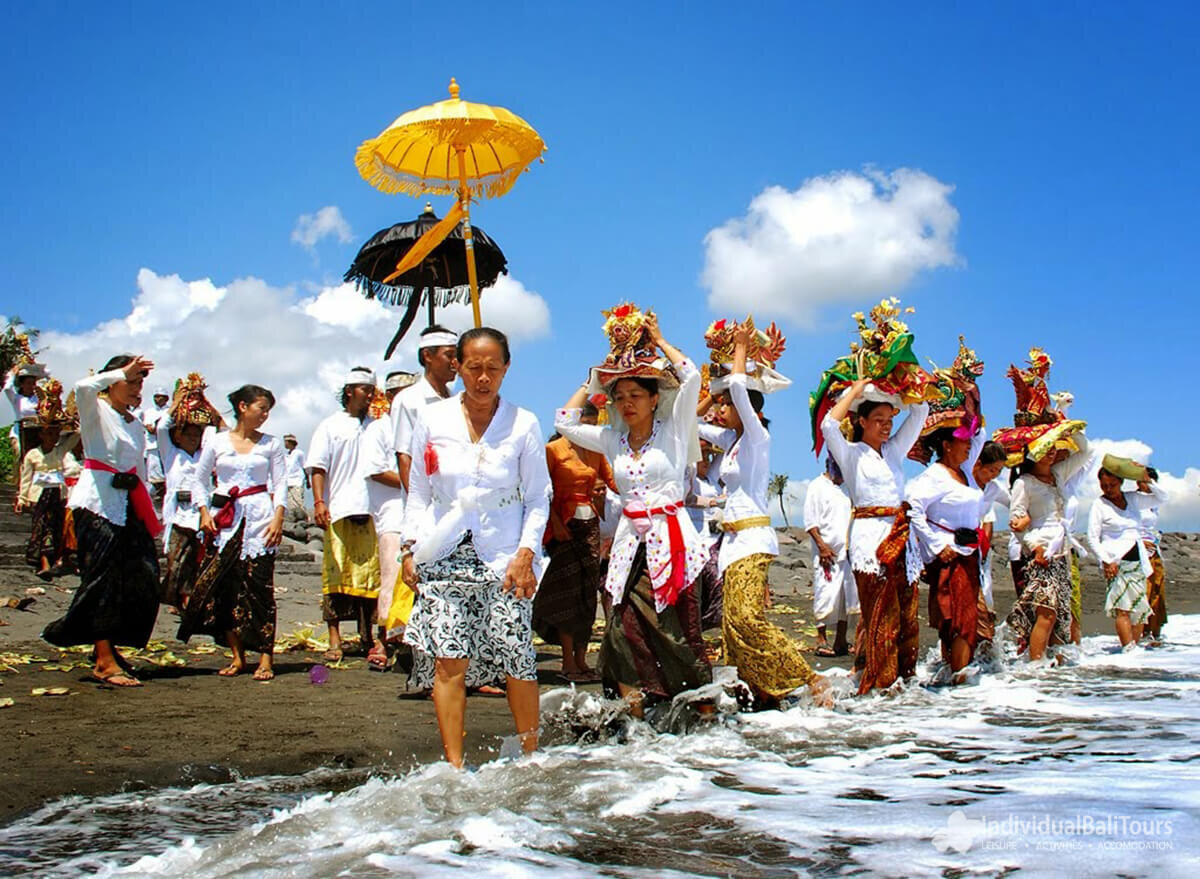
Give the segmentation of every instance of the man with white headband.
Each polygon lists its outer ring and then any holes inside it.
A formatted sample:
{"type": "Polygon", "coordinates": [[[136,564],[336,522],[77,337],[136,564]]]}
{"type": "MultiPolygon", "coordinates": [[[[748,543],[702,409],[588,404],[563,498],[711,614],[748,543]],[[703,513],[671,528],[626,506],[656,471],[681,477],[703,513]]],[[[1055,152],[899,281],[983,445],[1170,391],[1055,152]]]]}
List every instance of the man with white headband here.
{"type": "Polygon", "coordinates": [[[457,342],[457,334],[439,325],[431,325],[422,331],[418,348],[418,360],[424,371],[422,377],[398,395],[393,403],[391,411],[396,450],[398,454],[400,479],[407,491],[411,462],[410,448],[413,430],[418,415],[428,404],[450,397],[449,388],[456,376],[455,358],[457,342]]]}
{"type": "Polygon", "coordinates": [[[370,413],[375,418],[364,432],[363,439],[368,493],[378,542],[381,582],[376,612],[379,638],[367,657],[369,670],[386,670],[389,659],[387,646],[390,641],[398,643],[412,609],[414,594],[401,580],[399,560],[406,494],[400,478],[391,419],[386,417],[398,394],[415,383],[418,376],[404,371],[394,371],[386,376],[383,395],[377,395],[370,413]]]}
{"type": "Polygon", "coordinates": [[[165,493],[165,475],[159,450],[157,430],[160,422],[169,412],[170,395],[164,385],[154,388],[152,404],[142,410],[141,419],[147,433],[145,454],[147,477],[156,500],[162,501],[165,493]]]}
{"type": "Polygon", "coordinates": [[[372,421],[368,413],[375,391],[375,374],[367,367],[353,367],[344,378],[341,391],[342,411],[328,417],[318,425],[312,437],[309,462],[314,499],[314,522],[325,529],[323,552],[322,592],[322,616],[328,625],[329,647],[324,659],[333,662],[340,661],[343,655],[339,624],[343,620],[355,620],[364,648],[372,643],[372,624],[380,588],[380,565],[369,496],[364,435],[372,421]]]}
{"type": "Polygon", "coordinates": [[[288,512],[296,511],[301,513],[305,512],[304,494],[310,483],[306,468],[306,460],[304,452],[299,447],[295,434],[284,434],[283,440],[286,452],[286,478],[288,489],[288,512]]]}

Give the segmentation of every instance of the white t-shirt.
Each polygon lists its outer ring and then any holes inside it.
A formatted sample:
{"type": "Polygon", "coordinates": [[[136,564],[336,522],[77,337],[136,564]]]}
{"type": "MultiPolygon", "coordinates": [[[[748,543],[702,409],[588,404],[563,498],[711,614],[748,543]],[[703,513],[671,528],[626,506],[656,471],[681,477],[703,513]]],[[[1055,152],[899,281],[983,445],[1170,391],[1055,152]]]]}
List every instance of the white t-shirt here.
{"type": "Polygon", "coordinates": [[[289,487],[303,487],[305,483],[305,473],[306,461],[304,452],[298,447],[286,452],[286,483],[289,487]]]}
{"type": "Polygon", "coordinates": [[[363,457],[371,512],[377,533],[400,533],[403,527],[405,496],[403,489],[387,486],[369,477],[387,472],[397,473],[397,465],[393,442],[394,435],[391,420],[381,418],[372,422],[363,434],[363,457]]]}
{"type": "Polygon", "coordinates": [[[424,374],[418,381],[398,393],[393,400],[391,408],[391,416],[393,431],[393,447],[399,453],[411,455],[412,437],[418,415],[428,405],[444,399],[433,387],[424,374]]]}
{"type": "Polygon", "coordinates": [[[371,509],[367,486],[363,436],[374,420],[369,417],[360,420],[343,411],[330,416],[320,423],[314,432],[310,445],[309,468],[323,470],[326,475],[327,504],[331,520],[335,522],[350,516],[370,515],[371,509]]]}

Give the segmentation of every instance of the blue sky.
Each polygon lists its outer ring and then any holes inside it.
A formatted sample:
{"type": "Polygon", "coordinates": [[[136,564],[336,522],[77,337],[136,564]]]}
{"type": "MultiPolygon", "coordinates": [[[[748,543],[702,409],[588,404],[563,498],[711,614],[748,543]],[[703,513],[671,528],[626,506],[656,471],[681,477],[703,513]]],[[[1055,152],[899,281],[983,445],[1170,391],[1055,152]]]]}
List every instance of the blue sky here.
{"type": "MultiPolygon", "coordinates": [[[[141,270],[222,287],[250,277],[303,298],[337,283],[361,241],[381,227],[417,214],[421,201],[377,193],[354,171],[354,148],[405,110],[442,98],[453,74],[467,99],[506,105],[536,126],[551,149],[506,198],[476,204],[473,219],[504,246],[513,277],[549,305],[550,330],[519,345],[508,396],[547,415],[604,352],[599,310],[625,297],[657,309],[671,339],[700,358],[704,328],[715,316],[703,278],[708,233],[741,217],[765,188],[797,192],[808,181],[846,171],[914,169],[953,189],[943,199],[957,214],[948,242],[954,263],[916,269],[889,290],[913,306],[918,355],[948,363],[960,331],[988,364],[983,400],[992,427],[1009,422],[1013,398],[1002,371],[1038,343],[1054,356],[1053,388],[1072,390],[1091,436],[1145,441],[1159,466],[1181,475],[1196,461],[1197,420],[1179,389],[1194,368],[1196,277],[1194,206],[1200,193],[1195,104],[1200,13],[1190,4],[888,4],[611,4],[583,9],[575,4],[108,4],[42,3],[9,6],[0,72],[7,112],[0,139],[6,209],[0,216],[0,311],[68,336],[129,314],[141,270]],[[311,251],[290,240],[298,217],[332,204],[352,228],[353,241],[320,240],[311,251]]],[[[777,469],[801,478],[816,472],[807,429],[807,391],[850,340],[850,314],[880,297],[803,299],[811,327],[780,307],[790,349],[779,366],[796,385],[770,401],[777,469]]],[[[323,358],[328,340],[317,338],[295,358],[323,358]]],[[[76,352],[100,363],[113,351],[76,352]]]]}

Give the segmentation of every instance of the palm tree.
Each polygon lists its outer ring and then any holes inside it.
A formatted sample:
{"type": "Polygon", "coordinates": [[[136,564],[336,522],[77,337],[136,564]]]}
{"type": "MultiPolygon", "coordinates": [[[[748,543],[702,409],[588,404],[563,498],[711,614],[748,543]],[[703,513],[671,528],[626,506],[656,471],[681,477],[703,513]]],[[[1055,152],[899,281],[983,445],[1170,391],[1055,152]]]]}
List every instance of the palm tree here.
{"type": "Polygon", "coordinates": [[[768,487],[768,498],[778,496],[780,508],[785,522],[785,527],[790,528],[784,502],[784,493],[789,481],[789,476],[786,474],[772,474],[770,480],[768,487]]]}

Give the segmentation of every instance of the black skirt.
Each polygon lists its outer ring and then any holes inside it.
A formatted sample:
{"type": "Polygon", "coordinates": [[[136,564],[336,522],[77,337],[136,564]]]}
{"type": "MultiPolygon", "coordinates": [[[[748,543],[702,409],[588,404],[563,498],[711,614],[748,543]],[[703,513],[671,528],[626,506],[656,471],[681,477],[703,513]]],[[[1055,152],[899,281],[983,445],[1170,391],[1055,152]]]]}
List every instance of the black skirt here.
{"type": "Polygon", "coordinates": [[[255,557],[241,558],[244,521],[219,554],[210,555],[203,565],[186,608],[181,613],[181,621],[177,636],[184,643],[194,634],[210,635],[216,642],[224,644],[230,632],[235,633],[243,649],[270,654],[274,649],[276,625],[276,606],[273,584],[275,553],[271,552],[255,557]]]}
{"type": "Polygon", "coordinates": [[[65,615],[47,626],[41,635],[47,642],[62,647],[106,641],[114,645],[144,648],[150,639],[159,608],[159,569],[155,542],[128,503],[125,526],[118,525],[86,509],[74,509],[73,516],[78,549],[80,584],[65,615]]]}

